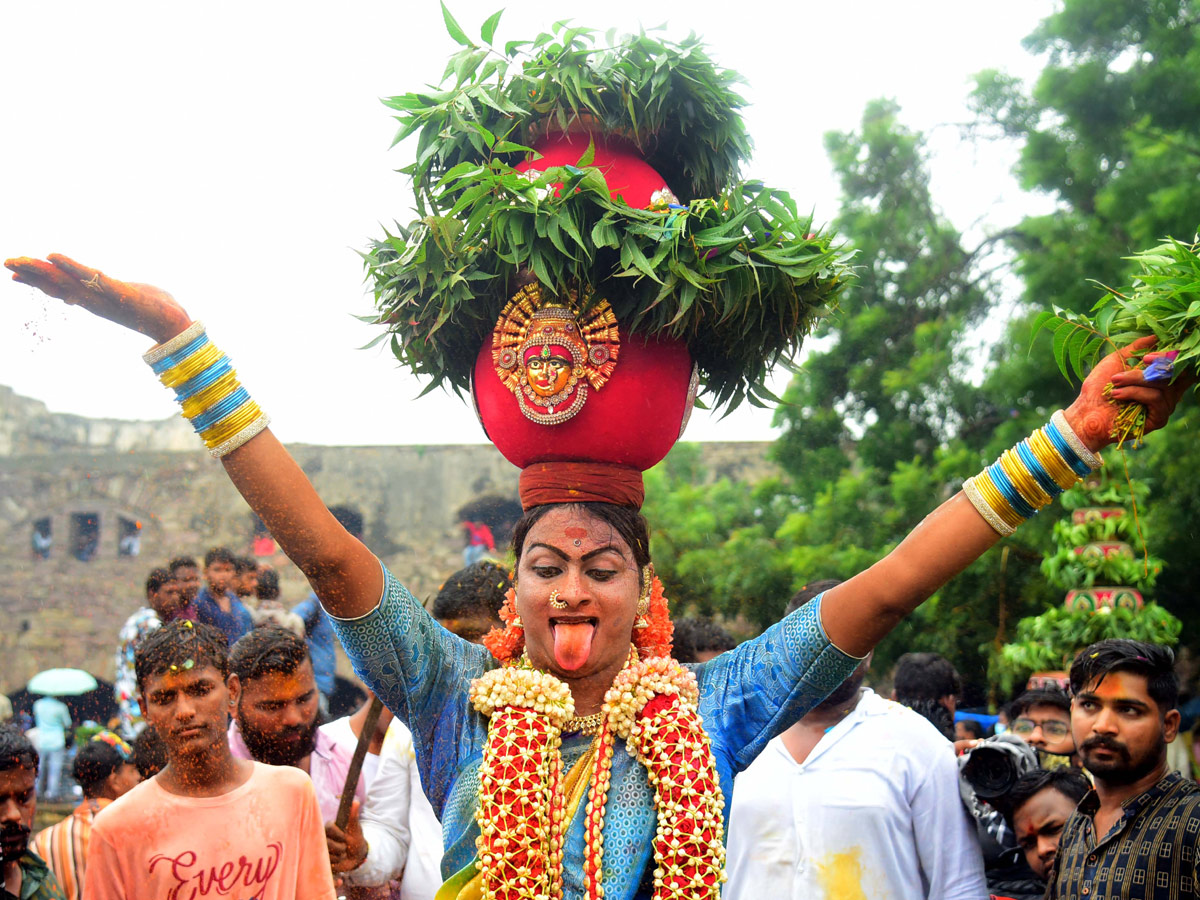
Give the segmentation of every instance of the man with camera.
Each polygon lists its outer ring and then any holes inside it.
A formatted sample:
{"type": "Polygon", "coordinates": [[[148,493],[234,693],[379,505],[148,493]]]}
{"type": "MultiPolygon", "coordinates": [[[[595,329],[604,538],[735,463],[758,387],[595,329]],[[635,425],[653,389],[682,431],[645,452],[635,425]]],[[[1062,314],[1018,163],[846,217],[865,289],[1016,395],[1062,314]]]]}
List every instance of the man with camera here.
{"type": "Polygon", "coordinates": [[[1050,689],[1028,690],[1013,702],[1009,731],[1038,750],[1039,763],[1042,768],[1051,769],[1068,765],[1079,766],[1071,729],[1071,701],[1063,691],[1050,689]]]}

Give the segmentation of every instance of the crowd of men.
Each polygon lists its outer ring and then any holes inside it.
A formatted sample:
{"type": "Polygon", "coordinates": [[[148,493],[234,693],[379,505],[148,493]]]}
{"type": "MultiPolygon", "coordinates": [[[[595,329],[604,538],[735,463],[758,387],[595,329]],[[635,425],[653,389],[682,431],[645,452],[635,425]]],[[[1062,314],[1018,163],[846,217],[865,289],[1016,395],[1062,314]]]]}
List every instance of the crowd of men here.
{"type": "MultiPolygon", "coordinates": [[[[38,780],[62,755],[33,745],[14,725],[0,726],[0,898],[252,897],[257,898],[432,898],[441,884],[441,824],[421,789],[410,732],[386,710],[368,727],[370,700],[348,717],[327,721],[336,649],[332,627],[314,596],[289,611],[279,601],[278,576],[217,547],[199,563],[185,556],[149,573],[145,606],[131,615],[121,632],[116,688],[122,715],[115,731],[102,731],[78,748],[70,768],[83,800],[68,818],[32,836],[38,780]],[[351,773],[360,738],[368,750],[357,781],[351,773]],[[347,816],[338,817],[346,794],[354,796],[347,816]]],[[[961,683],[951,664],[933,654],[907,654],[896,669],[891,700],[865,686],[870,658],[818,706],[779,736],[736,781],[728,825],[728,900],[758,900],[763,897],[840,898],[1188,898],[1200,895],[1200,787],[1167,759],[1180,728],[1179,683],[1170,649],[1117,639],[1081,651],[1070,671],[1070,690],[1029,690],[1009,706],[1007,730],[989,737],[955,713],[961,683]]],[[[448,578],[433,603],[433,614],[447,629],[476,642],[495,624],[510,577],[503,567],[483,560],[448,578]]],[[[736,646],[733,637],[709,621],[680,619],[675,648],[682,661],[699,664],[736,646]]],[[[788,611],[797,609],[837,582],[816,582],[795,595],[788,611]]]]}

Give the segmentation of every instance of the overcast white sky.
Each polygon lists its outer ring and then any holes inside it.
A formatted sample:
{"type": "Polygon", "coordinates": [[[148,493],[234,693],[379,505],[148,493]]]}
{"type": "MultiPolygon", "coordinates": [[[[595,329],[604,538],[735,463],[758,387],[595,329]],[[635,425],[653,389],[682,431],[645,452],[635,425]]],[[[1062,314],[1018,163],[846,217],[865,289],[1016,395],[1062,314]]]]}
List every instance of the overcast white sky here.
{"type": "MultiPolygon", "coordinates": [[[[409,147],[387,150],[395,126],[379,99],[434,81],[456,46],[445,33],[436,1],[330,3],[292,2],[102,3],[5,3],[0,88],[5,126],[0,146],[0,257],[63,252],[120,278],[156,284],[172,292],[230,356],[283,440],[330,444],[442,443],[484,440],[471,411],[452,395],[436,393],[414,402],[421,387],[384,352],[358,350],[375,332],[350,316],[371,311],[356,250],[394,219],[410,219],[408,184],[393,171],[408,162],[409,147]]],[[[602,29],[665,25],[678,38],[693,30],[705,37],[719,62],[747,76],[747,123],[759,149],[746,173],[789,191],[824,222],[837,214],[837,190],[821,145],[825,131],[855,128],[867,100],[885,95],[899,100],[908,126],[930,131],[936,199],[959,228],[996,228],[1014,221],[1030,204],[1008,175],[1011,148],[975,148],[958,140],[971,73],[994,65],[1029,78],[1040,68],[1019,42],[1054,5],[1048,2],[966,0],[761,4],[558,0],[507,5],[497,39],[528,38],[560,17],[602,29]]],[[[138,358],[148,342],[5,280],[0,285],[0,381],[61,411],[101,417],[165,419],[175,406],[138,358]]],[[[697,411],[688,439],[770,439],[770,413],[747,409],[719,422],[697,411]]],[[[471,35],[502,0],[453,0],[451,10],[471,35]]]]}

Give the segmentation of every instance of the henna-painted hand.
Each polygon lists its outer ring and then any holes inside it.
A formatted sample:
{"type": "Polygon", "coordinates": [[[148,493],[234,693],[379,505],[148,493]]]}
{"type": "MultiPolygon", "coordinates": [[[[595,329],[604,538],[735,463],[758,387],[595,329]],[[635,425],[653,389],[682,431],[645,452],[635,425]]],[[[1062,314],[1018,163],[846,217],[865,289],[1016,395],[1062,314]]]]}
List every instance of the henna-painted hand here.
{"type": "MultiPolygon", "coordinates": [[[[1155,337],[1139,338],[1126,347],[1101,359],[1088,375],[1081,388],[1079,396],[1065,412],[1066,419],[1081,440],[1092,450],[1099,450],[1113,442],[1112,433],[1118,410],[1117,401],[1136,402],[1146,407],[1145,433],[1157,430],[1165,425],[1184,392],[1195,380],[1183,375],[1170,384],[1146,382],[1142,369],[1130,366],[1129,356],[1154,345],[1155,337]],[[1106,397],[1106,388],[1111,383],[1114,389],[1106,397]]],[[[1151,352],[1141,357],[1147,364],[1164,354],[1151,352]]]]}
{"type": "Polygon", "coordinates": [[[94,314],[146,335],[161,344],[182,331],[192,322],[187,313],[167,292],[150,285],[118,281],[60,254],[50,254],[46,260],[24,257],[8,259],[3,264],[14,273],[12,280],[35,287],[48,295],[82,307],[94,314]]]}

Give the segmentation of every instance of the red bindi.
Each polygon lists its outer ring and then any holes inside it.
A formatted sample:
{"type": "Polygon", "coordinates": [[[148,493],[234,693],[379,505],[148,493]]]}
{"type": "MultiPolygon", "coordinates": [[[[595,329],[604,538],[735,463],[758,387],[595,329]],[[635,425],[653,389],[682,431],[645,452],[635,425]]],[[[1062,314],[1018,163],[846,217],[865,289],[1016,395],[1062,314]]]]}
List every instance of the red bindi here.
{"type": "Polygon", "coordinates": [[[587,535],[587,529],[580,527],[573,526],[564,529],[564,533],[568,538],[577,539],[581,539],[587,535]]]}

